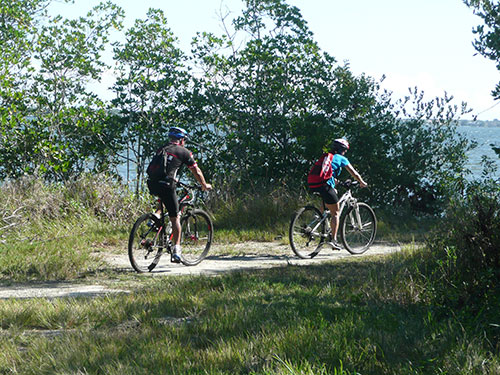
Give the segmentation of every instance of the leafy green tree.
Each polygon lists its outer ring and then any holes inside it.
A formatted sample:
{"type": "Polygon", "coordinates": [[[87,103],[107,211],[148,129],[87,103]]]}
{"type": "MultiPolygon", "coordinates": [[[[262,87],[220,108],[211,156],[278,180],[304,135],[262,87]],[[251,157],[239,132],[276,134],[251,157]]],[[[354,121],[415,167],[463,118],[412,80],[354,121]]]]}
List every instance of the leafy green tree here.
{"type": "Polygon", "coordinates": [[[186,90],[189,83],[189,75],[185,67],[185,57],[181,50],[176,47],[177,39],[169,28],[164,14],[161,10],[149,9],[146,20],[137,20],[132,28],[127,30],[125,43],[115,45],[114,53],[117,64],[118,78],[113,88],[116,94],[116,98],[113,102],[113,106],[119,113],[119,119],[124,127],[124,144],[127,150],[133,154],[127,159],[136,165],[136,189],[140,189],[140,182],[145,170],[145,164],[151,157],[156,148],[166,141],[168,128],[172,125],[179,122],[179,111],[188,104],[179,99],[186,90]]]}
{"type": "Polygon", "coordinates": [[[206,102],[217,108],[209,117],[217,120],[214,124],[217,140],[222,135],[225,141],[224,147],[212,145],[212,149],[220,150],[212,162],[224,163],[225,182],[238,186],[257,189],[265,185],[269,186],[284,183],[295,185],[303,183],[303,178],[296,180],[297,175],[303,176],[308,163],[304,158],[304,143],[297,142],[297,138],[306,136],[310,145],[318,144],[325,134],[320,131],[314,131],[314,127],[323,128],[328,122],[325,118],[317,116],[312,109],[319,91],[328,84],[329,73],[335,60],[320,51],[298,9],[280,1],[245,1],[247,6],[242,15],[233,21],[234,33],[218,37],[212,34],[199,34],[194,43],[196,60],[205,73],[204,81],[201,86],[205,88],[206,102]]]}
{"type": "MultiPolygon", "coordinates": [[[[482,18],[485,23],[476,27],[473,32],[477,37],[473,44],[475,48],[480,54],[489,59],[495,61],[497,69],[500,70],[500,3],[489,0],[464,0],[464,3],[473,9],[475,14],[482,18]]],[[[500,81],[492,92],[492,96],[497,100],[500,99],[500,81]]],[[[500,148],[495,144],[490,144],[493,150],[500,158],[500,148]]]]}
{"type": "Polygon", "coordinates": [[[222,36],[200,32],[193,42],[194,60],[203,73],[196,86],[199,91],[198,111],[213,122],[211,129],[205,129],[204,140],[214,152],[213,158],[207,157],[207,162],[223,183],[236,189],[255,191],[283,184],[292,189],[302,188],[311,163],[338,137],[346,136],[353,145],[348,157],[370,182],[371,189],[363,191],[372,202],[405,204],[418,209],[432,210],[431,206],[445,198],[447,186],[459,180],[466,160],[464,153],[470,145],[456,133],[457,118],[467,111],[466,107],[453,107],[451,96],[424,102],[422,93],[415,91],[403,102],[394,102],[389,92],[382,91],[378,82],[364,75],[354,76],[347,65],[339,66],[333,57],[321,51],[297,8],[286,4],[284,0],[248,0],[242,15],[233,20],[233,29],[226,27],[226,34],[222,36]]]}
{"type": "MultiPolygon", "coordinates": [[[[489,59],[495,61],[497,69],[500,70],[500,4],[498,1],[486,0],[464,0],[465,4],[473,9],[474,13],[484,20],[484,24],[477,26],[472,32],[478,37],[473,43],[474,47],[480,54],[489,59]]],[[[500,83],[498,83],[492,93],[495,99],[500,99],[500,83]]]]}
{"type": "Polygon", "coordinates": [[[102,102],[85,85],[91,80],[98,80],[101,73],[108,67],[101,61],[103,52],[108,42],[108,36],[111,28],[120,28],[122,10],[111,3],[105,3],[97,6],[85,16],[74,20],[64,19],[59,16],[52,19],[46,18],[44,23],[32,32],[34,37],[30,49],[29,63],[25,62],[30,68],[30,74],[26,77],[27,83],[22,95],[25,103],[25,108],[21,115],[4,122],[3,130],[5,146],[2,156],[5,161],[3,175],[12,177],[37,171],[50,179],[62,180],[89,167],[90,162],[94,164],[94,169],[101,170],[109,166],[109,147],[116,138],[113,130],[105,125],[107,116],[102,102]]]}
{"type": "Polygon", "coordinates": [[[92,161],[96,170],[109,168],[108,157],[111,147],[116,140],[116,133],[106,126],[107,115],[104,104],[96,95],[87,89],[87,84],[92,80],[99,80],[102,73],[109,68],[102,60],[102,55],[109,42],[109,34],[112,29],[120,29],[123,10],[109,2],[100,4],[92,9],[86,16],[75,19],[63,19],[59,16],[51,20],[51,23],[42,27],[35,48],[35,58],[41,67],[34,76],[34,81],[31,89],[32,97],[33,119],[30,123],[42,134],[47,133],[33,148],[39,159],[34,161],[43,171],[57,179],[65,178],[68,174],[77,173],[84,170],[92,161]]]}
{"type": "Polygon", "coordinates": [[[453,98],[445,93],[444,97],[428,101],[424,101],[424,93],[416,88],[410,91],[410,95],[396,105],[397,111],[403,115],[397,118],[393,128],[387,133],[381,135],[392,144],[388,145],[388,156],[392,159],[387,161],[388,170],[383,175],[386,182],[386,189],[384,193],[384,200],[401,205],[407,204],[416,211],[433,213],[441,209],[448,198],[458,191],[464,189],[465,183],[467,156],[467,152],[477,145],[457,131],[459,118],[469,111],[465,103],[458,106],[453,103],[453,98]]]}
{"type": "Polygon", "coordinates": [[[0,178],[4,178],[14,170],[21,170],[22,166],[18,151],[15,145],[19,137],[17,130],[24,125],[27,109],[26,91],[27,87],[26,83],[29,79],[30,63],[33,51],[32,47],[39,21],[44,18],[44,10],[49,3],[49,0],[5,0],[0,3],[0,139],[0,178]]]}

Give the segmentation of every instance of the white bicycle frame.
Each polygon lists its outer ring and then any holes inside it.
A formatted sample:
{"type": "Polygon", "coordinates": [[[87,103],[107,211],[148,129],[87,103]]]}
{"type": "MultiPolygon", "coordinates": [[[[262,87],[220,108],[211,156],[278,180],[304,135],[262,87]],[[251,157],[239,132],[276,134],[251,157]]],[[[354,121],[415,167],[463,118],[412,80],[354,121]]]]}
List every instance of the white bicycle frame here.
{"type": "MultiPolygon", "coordinates": [[[[357,208],[357,199],[353,197],[353,196],[349,188],[341,197],[339,201],[339,217],[340,217],[346,205],[350,207],[354,207],[353,211],[356,215],[350,215],[351,224],[354,228],[361,229],[363,227],[360,216],[359,211],[357,208]]],[[[330,215],[330,210],[327,209],[323,200],[323,215],[322,217],[311,230],[312,233],[316,233],[316,231],[323,221],[327,221],[327,224],[330,228],[330,230],[323,234],[319,235],[324,238],[328,237],[331,232],[331,228],[330,221],[325,219],[330,215]]]]}

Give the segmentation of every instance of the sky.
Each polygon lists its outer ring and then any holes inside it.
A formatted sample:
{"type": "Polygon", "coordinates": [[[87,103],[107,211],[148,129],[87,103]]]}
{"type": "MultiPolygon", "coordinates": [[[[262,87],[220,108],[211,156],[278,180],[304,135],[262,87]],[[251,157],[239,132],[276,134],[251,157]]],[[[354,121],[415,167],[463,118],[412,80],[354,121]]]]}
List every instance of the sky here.
{"type": "MultiPolygon", "coordinates": [[[[336,58],[339,63],[348,62],[354,75],[365,74],[378,79],[385,75],[382,87],[393,92],[393,98],[408,96],[408,89],[416,87],[424,91],[426,100],[430,100],[437,96],[441,97],[446,93],[454,96],[457,106],[464,100],[473,111],[462,119],[472,119],[474,115],[479,120],[500,119],[500,101],[494,101],[490,93],[500,79],[500,73],[495,66],[495,62],[477,54],[472,45],[474,39],[473,28],[482,23],[481,19],[459,0],[287,0],[288,4],[298,7],[321,49],[336,58]]],[[[243,7],[243,0],[112,0],[125,10],[125,27],[130,28],[136,18],[145,18],[148,8],[158,8],[164,11],[170,28],[179,40],[179,47],[187,53],[190,49],[191,38],[199,31],[207,31],[222,34],[222,28],[218,13],[222,9],[224,13],[231,12],[230,20],[238,15],[243,7]]],[[[75,0],[73,4],[54,3],[50,9],[51,13],[71,18],[85,14],[99,0],[75,0]]],[[[114,80],[109,72],[100,85],[94,85],[106,98],[106,90],[114,80]]]]}

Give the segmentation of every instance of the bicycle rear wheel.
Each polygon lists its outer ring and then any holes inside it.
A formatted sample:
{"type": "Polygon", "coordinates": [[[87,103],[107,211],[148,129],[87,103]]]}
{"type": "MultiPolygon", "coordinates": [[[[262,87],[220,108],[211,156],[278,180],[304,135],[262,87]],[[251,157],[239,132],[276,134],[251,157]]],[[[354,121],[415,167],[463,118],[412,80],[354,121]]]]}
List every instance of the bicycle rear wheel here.
{"type": "Polygon", "coordinates": [[[308,259],[312,258],[318,254],[320,249],[320,244],[324,241],[325,227],[325,221],[321,222],[322,214],[318,209],[312,206],[305,206],[297,211],[292,218],[289,230],[289,238],[291,247],[294,253],[299,257],[303,259],[308,259]]]}
{"type": "Polygon", "coordinates": [[[164,230],[161,226],[160,221],[156,216],[150,213],[141,216],[134,224],[129,237],[128,250],[129,259],[133,268],[140,273],[152,271],[158,263],[163,251],[165,245],[163,235],[164,230]]]}
{"type": "Polygon", "coordinates": [[[181,262],[187,266],[193,266],[199,264],[206,256],[210,248],[213,238],[213,227],[212,222],[209,216],[205,211],[197,209],[189,210],[185,215],[181,217],[181,239],[182,249],[181,262]]]}
{"type": "Polygon", "coordinates": [[[359,203],[355,206],[349,208],[345,215],[341,219],[340,224],[343,246],[352,254],[362,254],[371,246],[375,238],[377,228],[377,224],[375,214],[371,207],[364,203],[359,203]]]}

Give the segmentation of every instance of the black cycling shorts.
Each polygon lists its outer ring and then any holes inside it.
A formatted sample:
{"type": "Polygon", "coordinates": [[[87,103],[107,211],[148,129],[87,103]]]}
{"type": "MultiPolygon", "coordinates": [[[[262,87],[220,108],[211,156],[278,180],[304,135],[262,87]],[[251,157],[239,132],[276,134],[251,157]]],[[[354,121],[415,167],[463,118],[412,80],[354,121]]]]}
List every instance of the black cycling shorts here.
{"type": "Polygon", "coordinates": [[[169,217],[177,217],[179,212],[179,205],[178,200],[175,189],[175,182],[171,183],[164,181],[154,181],[148,180],[147,183],[148,188],[151,194],[159,197],[162,201],[166,208],[169,217]]]}
{"type": "Polygon", "coordinates": [[[326,204],[335,204],[339,202],[339,199],[335,189],[331,186],[327,184],[324,184],[326,185],[317,188],[313,188],[309,189],[313,192],[316,192],[320,194],[323,200],[326,204]]]}

